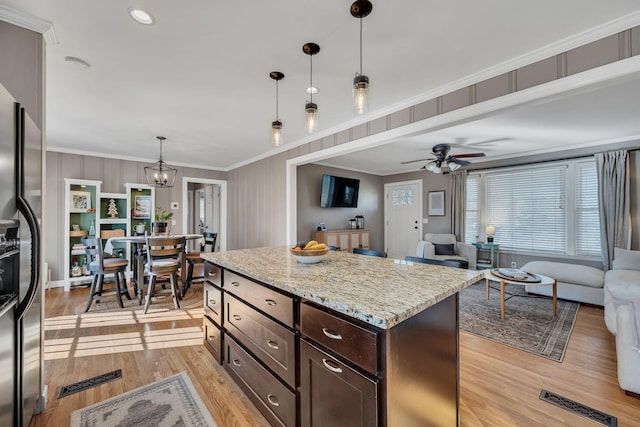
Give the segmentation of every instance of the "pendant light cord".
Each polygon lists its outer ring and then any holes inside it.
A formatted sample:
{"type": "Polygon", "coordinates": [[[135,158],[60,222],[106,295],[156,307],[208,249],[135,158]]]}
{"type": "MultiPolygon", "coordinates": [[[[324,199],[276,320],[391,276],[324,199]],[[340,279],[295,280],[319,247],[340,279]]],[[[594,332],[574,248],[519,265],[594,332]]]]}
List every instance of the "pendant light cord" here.
{"type": "Polygon", "coordinates": [[[363,47],[363,42],[362,44],[363,36],[363,28],[362,17],[360,17],[360,75],[362,75],[362,69],[363,47]]]}
{"type": "Polygon", "coordinates": [[[312,63],[313,54],[309,55],[310,59],[310,101],[312,104],[313,100],[313,84],[312,80],[313,72],[313,61],[312,63]]]}
{"type": "Polygon", "coordinates": [[[279,121],[279,92],[278,85],[279,81],[277,79],[276,82],[276,121],[279,121]]]}

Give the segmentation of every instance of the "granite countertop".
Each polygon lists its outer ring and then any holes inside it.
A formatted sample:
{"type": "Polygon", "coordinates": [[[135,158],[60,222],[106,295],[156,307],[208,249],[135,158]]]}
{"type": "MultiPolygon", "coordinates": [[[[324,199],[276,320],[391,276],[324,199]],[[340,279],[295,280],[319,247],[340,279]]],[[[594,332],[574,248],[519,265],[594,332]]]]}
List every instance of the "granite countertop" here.
{"type": "Polygon", "coordinates": [[[319,264],[302,264],[290,253],[288,247],[266,247],[260,248],[200,254],[202,258],[220,266],[255,279],[282,290],[359,319],[383,329],[388,329],[483,278],[483,271],[458,269],[426,264],[414,264],[388,258],[380,258],[335,251],[330,251],[319,264]]]}

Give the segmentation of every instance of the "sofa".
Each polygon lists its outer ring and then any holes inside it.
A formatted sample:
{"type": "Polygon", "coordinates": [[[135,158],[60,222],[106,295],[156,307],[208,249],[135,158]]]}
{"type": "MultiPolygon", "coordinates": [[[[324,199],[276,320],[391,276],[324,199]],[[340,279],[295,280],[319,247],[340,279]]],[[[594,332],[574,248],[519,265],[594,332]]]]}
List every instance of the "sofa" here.
{"type": "MultiPolygon", "coordinates": [[[[596,268],[583,265],[546,261],[531,261],[522,266],[521,270],[535,274],[539,274],[550,277],[556,280],[557,288],[557,297],[563,299],[586,303],[600,306],[604,306],[604,293],[605,273],[601,270],[596,268]]],[[[525,290],[530,293],[552,296],[552,287],[548,286],[525,285],[525,290]]]]}
{"type": "Polygon", "coordinates": [[[605,322],[608,329],[615,337],[618,372],[618,382],[620,386],[627,394],[640,398],[640,251],[614,248],[614,257],[611,269],[605,274],[604,301],[604,308],[605,322]]]}
{"type": "Polygon", "coordinates": [[[623,305],[631,305],[634,301],[640,305],[640,251],[634,250],[627,250],[619,248],[614,248],[614,258],[612,263],[612,267],[605,275],[604,298],[604,308],[605,322],[608,329],[613,335],[617,335],[617,308],[623,305]]]}
{"type": "Polygon", "coordinates": [[[446,234],[426,233],[423,240],[418,242],[416,252],[416,257],[434,259],[443,261],[450,260],[462,261],[467,264],[466,268],[472,269],[476,269],[477,253],[477,248],[473,245],[456,241],[455,235],[451,234],[446,234]]]}

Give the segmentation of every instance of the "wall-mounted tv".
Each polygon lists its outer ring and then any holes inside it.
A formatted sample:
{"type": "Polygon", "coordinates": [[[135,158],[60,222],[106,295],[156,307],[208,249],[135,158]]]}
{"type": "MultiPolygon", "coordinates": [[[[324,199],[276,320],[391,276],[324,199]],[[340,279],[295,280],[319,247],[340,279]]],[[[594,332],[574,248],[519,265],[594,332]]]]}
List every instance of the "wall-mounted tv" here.
{"type": "Polygon", "coordinates": [[[322,179],[321,198],[320,207],[346,207],[355,208],[357,207],[359,187],[359,179],[346,178],[323,174],[322,179]]]}

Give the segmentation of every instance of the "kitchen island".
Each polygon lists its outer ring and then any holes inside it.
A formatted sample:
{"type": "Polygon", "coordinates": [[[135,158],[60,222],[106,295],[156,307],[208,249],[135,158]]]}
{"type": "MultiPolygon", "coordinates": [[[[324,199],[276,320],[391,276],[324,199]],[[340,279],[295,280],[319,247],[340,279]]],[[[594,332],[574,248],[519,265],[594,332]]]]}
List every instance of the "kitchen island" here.
{"type": "Polygon", "coordinates": [[[205,254],[205,343],[215,357],[273,425],[304,426],[341,425],[401,426],[458,425],[458,292],[482,278],[482,272],[428,265],[331,251],[319,264],[299,264],[287,247],[270,247],[205,254]]]}

